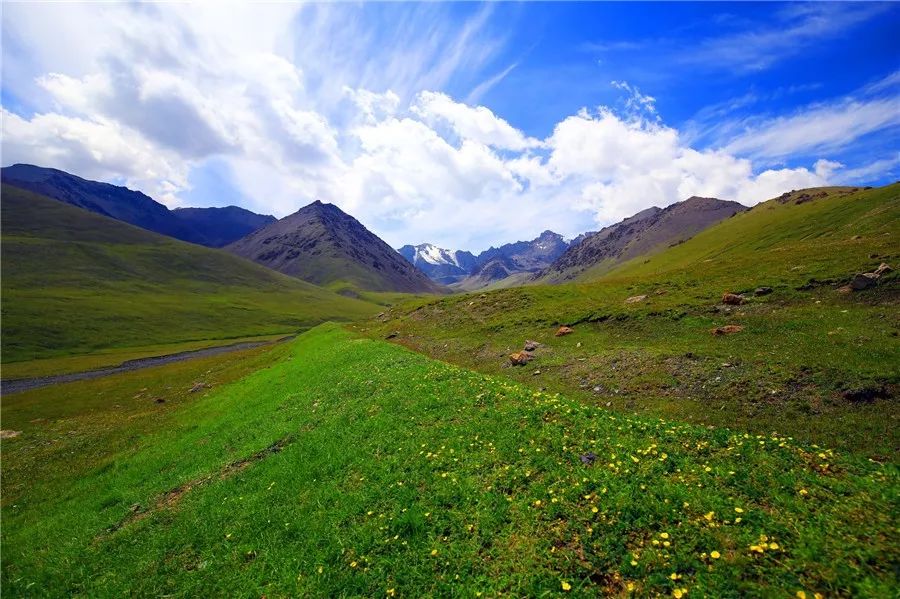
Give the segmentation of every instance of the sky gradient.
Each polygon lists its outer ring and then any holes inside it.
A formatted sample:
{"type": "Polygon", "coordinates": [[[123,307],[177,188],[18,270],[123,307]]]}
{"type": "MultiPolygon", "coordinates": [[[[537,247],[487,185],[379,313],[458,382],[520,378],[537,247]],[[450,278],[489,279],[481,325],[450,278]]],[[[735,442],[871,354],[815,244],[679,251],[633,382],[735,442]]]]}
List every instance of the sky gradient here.
{"type": "Polygon", "coordinates": [[[11,4],[3,6],[2,163],[29,162],[136,188],[171,206],[240,206],[281,217],[314,200],[336,203],[394,246],[425,242],[472,251],[533,236],[548,228],[570,236],[614,222],[652,205],[664,206],[697,194],[753,204],[794,188],[831,184],[886,184],[900,174],[900,5],[879,3],[391,4],[274,4],[216,9],[215,4],[11,4]]]}

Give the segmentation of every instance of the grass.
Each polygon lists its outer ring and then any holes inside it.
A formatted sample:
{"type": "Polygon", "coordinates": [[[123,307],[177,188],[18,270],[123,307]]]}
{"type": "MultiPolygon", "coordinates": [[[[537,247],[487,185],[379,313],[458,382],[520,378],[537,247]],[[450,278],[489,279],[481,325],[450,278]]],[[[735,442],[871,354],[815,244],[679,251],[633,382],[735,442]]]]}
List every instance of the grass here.
{"type": "Polygon", "coordinates": [[[0,368],[0,376],[5,380],[49,376],[94,370],[119,365],[127,361],[213,347],[249,342],[275,341],[285,336],[281,334],[226,339],[217,339],[168,344],[163,344],[123,349],[116,348],[103,350],[87,354],[34,360],[4,364],[0,368]]]}
{"type": "Polygon", "coordinates": [[[350,320],[377,313],[381,308],[375,304],[342,296],[275,272],[221,251],[184,243],[9,186],[2,187],[2,270],[3,364],[116,349],[133,349],[145,346],[291,333],[308,328],[326,320],[350,320]]]}
{"type": "Polygon", "coordinates": [[[631,414],[647,414],[717,426],[732,426],[762,434],[777,431],[811,442],[862,452],[877,459],[895,460],[900,441],[895,423],[900,416],[894,397],[900,387],[900,351],[897,272],[886,276],[876,288],[849,295],[837,291],[854,273],[871,270],[884,261],[900,267],[900,184],[851,194],[836,193],[800,204],[769,202],[725,221],[660,254],[627,263],[596,281],[555,286],[535,286],[398,304],[385,317],[359,327],[372,337],[393,336],[396,341],[432,356],[494,375],[503,374],[533,387],[564,393],[583,402],[631,414]],[[527,338],[544,343],[528,368],[509,368],[508,354],[521,348],[527,338]],[[724,291],[744,292],[748,300],[741,306],[721,306],[720,299],[724,291]],[[742,333],[720,337],[709,334],[712,328],[728,324],[743,325],[742,333]],[[576,333],[560,339],[552,335],[560,324],[574,325],[576,333]],[[847,400],[856,391],[868,391],[876,396],[866,401],[847,400]],[[754,288],[771,286],[773,293],[756,298],[754,288]],[[626,298],[646,294],[644,301],[626,304],[626,298]]]}
{"type": "Polygon", "coordinates": [[[898,468],[773,434],[759,435],[617,414],[566,397],[434,361],[391,344],[356,337],[333,325],[323,325],[282,346],[248,351],[239,359],[220,357],[4,397],[3,423],[23,433],[3,442],[3,590],[10,595],[89,596],[153,595],[308,596],[598,596],[792,596],[799,590],[832,596],[889,597],[896,585],[898,468]],[[201,375],[214,386],[193,396],[185,391],[201,375]],[[591,465],[579,459],[590,452],[597,457],[591,465]]]}

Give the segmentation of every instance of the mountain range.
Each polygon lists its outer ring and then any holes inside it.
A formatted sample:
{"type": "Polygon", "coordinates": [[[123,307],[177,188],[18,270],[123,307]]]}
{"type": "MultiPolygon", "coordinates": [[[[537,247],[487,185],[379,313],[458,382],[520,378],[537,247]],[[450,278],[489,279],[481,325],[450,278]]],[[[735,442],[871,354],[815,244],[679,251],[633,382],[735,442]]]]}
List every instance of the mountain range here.
{"type": "Polygon", "coordinates": [[[292,277],[353,295],[360,291],[423,293],[445,293],[451,289],[464,291],[492,287],[507,287],[537,282],[552,283],[595,277],[636,256],[650,255],[688,239],[712,225],[747,209],[739,203],[695,196],[663,208],[651,207],[597,232],[584,233],[570,241],[547,229],[536,238],[492,247],[476,255],[470,251],[444,249],[429,243],[403,246],[396,251],[356,220],[332,204],[315,201],[281,220],[233,206],[221,208],[179,208],[171,210],[141,192],[110,184],[88,180],[56,169],[18,164],[0,170],[3,183],[170,237],[226,251],[292,277]]]}
{"type": "Polygon", "coordinates": [[[559,234],[546,230],[538,237],[530,241],[520,241],[490,248],[477,255],[467,251],[443,249],[429,243],[414,246],[406,245],[397,250],[400,254],[434,281],[461,289],[473,289],[483,287],[516,274],[538,272],[547,267],[569,248],[570,244],[559,234]]]}
{"type": "Polygon", "coordinates": [[[3,183],[61,201],[86,210],[181,240],[211,247],[222,247],[275,220],[272,216],[256,214],[248,210],[234,206],[223,208],[191,208],[171,210],[143,193],[107,183],[88,180],[57,169],[24,164],[17,164],[0,169],[0,179],[3,183]]]}

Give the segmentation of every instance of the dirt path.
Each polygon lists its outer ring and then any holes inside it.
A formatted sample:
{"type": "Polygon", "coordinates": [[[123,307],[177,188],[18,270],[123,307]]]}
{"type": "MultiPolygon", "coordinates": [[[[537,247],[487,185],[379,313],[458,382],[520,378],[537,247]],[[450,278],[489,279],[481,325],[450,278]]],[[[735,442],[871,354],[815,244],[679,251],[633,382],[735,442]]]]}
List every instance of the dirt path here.
{"type": "Polygon", "coordinates": [[[184,351],[166,355],[135,359],[126,361],[116,366],[87,371],[57,375],[7,380],[0,381],[0,395],[7,395],[52,385],[99,378],[119,373],[132,371],[177,362],[263,346],[282,342],[292,339],[296,336],[292,335],[272,341],[244,342],[227,345],[184,351]]]}

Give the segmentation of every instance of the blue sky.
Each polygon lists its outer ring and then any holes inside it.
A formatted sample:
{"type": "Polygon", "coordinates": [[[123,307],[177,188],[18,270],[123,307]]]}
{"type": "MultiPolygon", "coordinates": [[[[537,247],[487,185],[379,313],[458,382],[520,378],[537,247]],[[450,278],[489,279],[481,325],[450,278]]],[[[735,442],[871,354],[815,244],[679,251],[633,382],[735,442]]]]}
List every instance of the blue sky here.
{"type": "Polygon", "coordinates": [[[460,3],[456,4],[281,4],[233,7],[132,4],[5,4],[3,14],[3,163],[32,162],[135,187],[170,205],[238,205],[281,217],[316,199],[338,204],[393,245],[426,242],[471,250],[535,236],[548,227],[569,236],[614,222],[651,205],[664,206],[696,193],[754,204],[789,189],[824,184],[886,184],[900,177],[900,6],[889,3],[460,3]]]}

